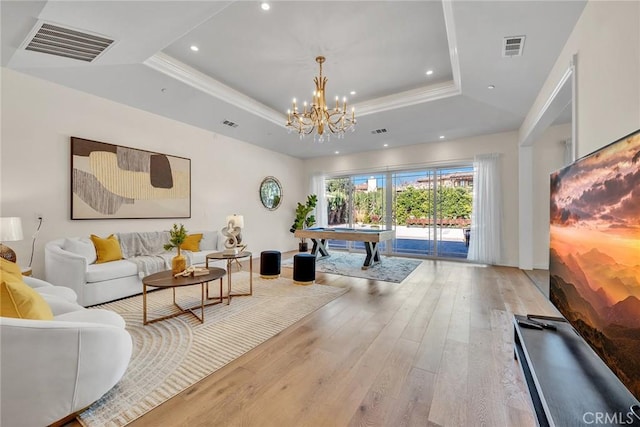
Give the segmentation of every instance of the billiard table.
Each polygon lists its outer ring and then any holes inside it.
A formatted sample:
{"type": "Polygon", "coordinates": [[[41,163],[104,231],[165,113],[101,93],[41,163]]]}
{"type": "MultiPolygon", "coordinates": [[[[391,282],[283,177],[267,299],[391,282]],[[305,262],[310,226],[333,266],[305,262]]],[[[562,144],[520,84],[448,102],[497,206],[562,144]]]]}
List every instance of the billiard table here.
{"type": "Polygon", "coordinates": [[[366,251],[366,257],[362,269],[366,269],[380,262],[378,246],[380,242],[395,238],[395,230],[375,229],[334,228],[310,228],[295,231],[294,236],[300,238],[311,238],[313,245],[311,253],[320,259],[330,256],[326,246],[326,241],[330,239],[338,240],[359,241],[363,241],[366,251]]]}

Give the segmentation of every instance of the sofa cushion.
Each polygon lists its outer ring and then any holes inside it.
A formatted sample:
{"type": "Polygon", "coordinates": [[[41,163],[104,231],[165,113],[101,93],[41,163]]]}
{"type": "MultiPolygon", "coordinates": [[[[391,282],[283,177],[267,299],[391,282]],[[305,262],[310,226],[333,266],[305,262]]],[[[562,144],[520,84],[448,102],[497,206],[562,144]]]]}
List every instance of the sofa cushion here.
{"type": "Polygon", "coordinates": [[[87,260],[88,264],[92,264],[96,262],[97,259],[96,248],[91,240],[87,238],[65,238],[62,248],[67,251],[85,257],[87,260]]]}
{"type": "Polygon", "coordinates": [[[97,259],[96,263],[104,263],[123,259],[119,243],[115,236],[112,234],[105,239],[98,236],[92,234],[90,237],[96,249],[97,259]]]}
{"type": "Polygon", "coordinates": [[[202,232],[202,239],[200,242],[200,251],[210,251],[206,253],[209,253],[216,250],[218,245],[218,232],[214,231],[207,232],[202,232]]]}
{"type": "Polygon", "coordinates": [[[188,235],[184,241],[180,246],[181,249],[195,252],[200,251],[200,242],[203,236],[201,233],[199,234],[194,234],[188,235]]]}
{"type": "Polygon", "coordinates": [[[56,316],[54,320],[58,321],[79,322],[105,324],[121,328],[125,328],[125,321],[121,316],[114,312],[104,309],[86,309],[85,308],[78,310],[69,312],[56,316]]]}
{"type": "Polygon", "coordinates": [[[88,266],[86,274],[86,281],[89,283],[111,280],[138,274],[137,265],[126,260],[120,260],[107,263],[97,263],[88,266]]]}
{"type": "Polygon", "coordinates": [[[0,257],[1,266],[0,301],[0,316],[25,319],[42,320],[53,320],[53,314],[51,309],[43,297],[25,283],[22,279],[20,268],[15,264],[0,257]]]}

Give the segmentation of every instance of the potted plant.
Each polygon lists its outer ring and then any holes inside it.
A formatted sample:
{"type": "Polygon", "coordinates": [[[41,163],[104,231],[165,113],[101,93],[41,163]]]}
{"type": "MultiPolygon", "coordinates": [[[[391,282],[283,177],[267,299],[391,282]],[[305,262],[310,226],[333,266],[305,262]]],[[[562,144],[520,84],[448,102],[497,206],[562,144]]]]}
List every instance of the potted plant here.
{"type": "Polygon", "coordinates": [[[180,249],[180,245],[186,240],[187,236],[187,231],[182,223],[178,225],[174,223],[172,228],[173,229],[169,230],[170,238],[168,243],[164,245],[164,249],[168,251],[174,248],[178,249],[177,250],[177,254],[172,260],[172,271],[174,275],[183,272],[186,268],[186,258],[181,253],[180,249]]]}
{"type": "MultiPolygon", "coordinates": [[[[293,233],[297,230],[305,229],[314,225],[316,220],[314,215],[310,213],[315,209],[317,202],[317,197],[315,194],[307,195],[307,199],[305,204],[298,202],[295,214],[295,219],[289,231],[293,233]]],[[[308,245],[305,238],[300,238],[299,249],[300,252],[306,252],[308,249],[308,245]]]]}

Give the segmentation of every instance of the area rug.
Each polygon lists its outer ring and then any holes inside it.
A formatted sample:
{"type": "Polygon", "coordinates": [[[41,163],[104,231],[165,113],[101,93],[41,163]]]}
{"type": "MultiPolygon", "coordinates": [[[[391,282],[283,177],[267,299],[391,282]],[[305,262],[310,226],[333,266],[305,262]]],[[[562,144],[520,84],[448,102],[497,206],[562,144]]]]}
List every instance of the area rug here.
{"type": "MultiPolygon", "coordinates": [[[[366,256],[364,253],[353,253],[338,251],[329,251],[330,256],[316,261],[316,271],[354,277],[397,283],[402,282],[421,262],[420,260],[398,257],[393,257],[381,256],[381,263],[375,265],[363,271],[362,267],[366,256]]],[[[292,268],[293,266],[293,259],[291,258],[283,261],[282,266],[292,268]]]]}
{"type": "MultiPolygon", "coordinates": [[[[325,285],[295,286],[290,279],[281,278],[270,280],[265,280],[254,274],[253,285],[253,296],[233,298],[230,305],[218,304],[205,308],[205,323],[201,324],[194,316],[188,314],[142,326],[142,296],[136,296],[96,307],[112,310],[122,315],[133,340],[133,355],[127,370],[119,383],[99,400],[78,416],[78,421],[85,426],[124,426],[275,335],[302,318],[348,291],[347,288],[325,285]]],[[[171,290],[165,289],[148,293],[149,319],[172,313],[171,290]]],[[[184,306],[200,304],[200,290],[199,285],[176,289],[178,303],[184,306]]],[[[249,288],[249,272],[232,272],[232,292],[237,293],[247,292],[249,288]]],[[[218,290],[217,282],[210,285],[212,294],[218,290]]]]}

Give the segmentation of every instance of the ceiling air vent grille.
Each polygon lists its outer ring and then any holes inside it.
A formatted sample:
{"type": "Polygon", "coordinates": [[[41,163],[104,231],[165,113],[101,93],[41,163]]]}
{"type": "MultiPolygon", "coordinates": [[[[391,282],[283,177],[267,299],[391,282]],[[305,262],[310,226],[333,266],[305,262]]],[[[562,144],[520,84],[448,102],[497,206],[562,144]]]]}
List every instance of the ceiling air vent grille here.
{"type": "Polygon", "coordinates": [[[223,124],[231,127],[236,128],[238,127],[238,124],[230,121],[229,120],[225,120],[221,123],[223,124]]]}
{"type": "Polygon", "coordinates": [[[92,61],[108,48],[114,41],[114,40],[99,36],[46,23],[42,23],[40,27],[24,48],[28,50],[60,56],[90,62],[92,61]]]}
{"type": "Polygon", "coordinates": [[[503,42],[502,57],[508,57],[521,56],[523,51],[525,36],[514,36],[510,37],[504,37],[503,42]]]}
{"type": "Polygon", "coordinates": [[[372,130],[371,133],[374,134],[378,134],[387,133],[387,129],[383,128],[382,129],[372,130]]]}

